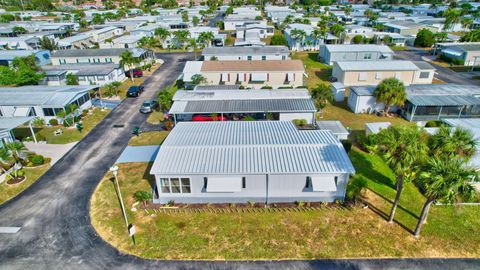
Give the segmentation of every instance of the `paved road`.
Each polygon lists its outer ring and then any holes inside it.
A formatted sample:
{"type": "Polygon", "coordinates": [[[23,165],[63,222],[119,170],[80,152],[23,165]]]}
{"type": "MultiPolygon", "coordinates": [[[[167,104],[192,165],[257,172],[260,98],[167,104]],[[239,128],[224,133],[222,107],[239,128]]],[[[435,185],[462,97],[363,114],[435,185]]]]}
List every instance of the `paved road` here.
{"type": "MultiPolygon", "coordinates": [[[[433,64],[434,63],[428,62],[436,68],[436,73],[435,77],[447,83],[465,84],[471,84],[480,85],[480,81],[469,80],[460,75],[456,72],[448,68],[433,64]]],[[[415,61],[423,61],[422,57],[427,56],[427,52],[414,48],[410,48],[410,50],[402,51],[396,51],[394,56],[398,59],[408,60],[415,61]]]]}
{"type": "MultiPolygon", "coordinates": [[[[461,259],[457,260],[404,260],[400,259],[388,260],[328,260],[306,261],[251,261],[243,262],[173,261],[145,260],[133,256],[122,254],[98,237],[91,225],[88,212],[91,194],[99,181],[125,148],[131,136],[131,129],[145,121],[146,116],[137,112],[142,99],[128,99],[115,109],[93,130],[43,176],[28,189],[16,198],[0,207],[0,227],[23,227],[17,234],[0,234],[0,269],[153,269],[329,269],[475,269],[480,268],[480,262],[476,260],[461,259]],[[112,128],[118,124],[124,124],[125,128],[112,128]]],[[[183,67],[186,55],[169,54],[164,57],[165,63],[153,76],[146,80],[144,97],[153,96],[157,90],[173,82],[183,67]]]]}

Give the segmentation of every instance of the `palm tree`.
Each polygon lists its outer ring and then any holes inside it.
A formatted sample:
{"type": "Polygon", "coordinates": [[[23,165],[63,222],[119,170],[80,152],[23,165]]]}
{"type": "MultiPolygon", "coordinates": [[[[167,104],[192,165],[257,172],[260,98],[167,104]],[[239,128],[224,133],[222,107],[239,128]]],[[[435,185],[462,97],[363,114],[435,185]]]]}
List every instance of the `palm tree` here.
{"type": "MultiPolygon", "coordinates": [[[[0,163],[2,171],[2,172],[7,173],[8,171],[7,169],[10,165],[10,161],[12,158],[12,153],[5,147],[1,147],[0,150],[0,163]]],[[[9,173],[12,178],[13,178],[13,174],[9,173]]]]}
{"type": "Polygon", "coordinates": [[[171,34],[167,29],[163,28],[157,28],[154,33],[157,38],[161,41],[159,42],[163,45],[161,46],[164,47],[164,43],[165,41],[171,34]]]}
{"type": "Polygon", "coordinates": [[[384,116],[388,115],[391,107],[395,105],[403,106],[405,101],[407,97],[404,84],[396,78],[387,78],[380,83],[375,89],[373,94],[378,101],[384,103],[384,116]]]}
{"type": "Polygon", "coordinates": [[[457,128],[453,131],[451,127],[441,127],[437,133],[429,137],[429,147],[431,152],[433,156],[441,158],[452,158],[457,157],[462,158],[468,160],[476,153],[477,143],[474,137],[469,131],[465,129],[457,128]]]}
{"type": "Polygon", "coordinates": [[[328,30],[327,29],[322,27],[323,28],[319,27],[312,31],[311,36],[314,40],[315,46],[319,45],[321,43],[318,41],[322,40],[323,42],[326,37],[328,32],[328,30]]]}
{"type": "Polygon", "coordinates": [[[189,39],[188,43],[188,47],[193,49],[194,53],[194,58],[196,61],[197,57],[197,51],[198,47],[197,40],[193,38],[192,38],[190,39],[189,39]]]}
{"type": "Polygon", "coordinates": [[[177,45],[181,46],[184,51],[185,49],[185,43],[187,42],[190,35],[190,32],[186,30],[178,30],[180,31],[176,31],[173,33],[176,44],[177,45]]]}
{"type": "Polygon", "coordinates": [[[202,32],[198,37],[198,42],[204,44],[204,46],[206,46],[210,47],[211,46],[211,42],[214,40],[215,36],[213,32],[209,31],[207,32],[202,32]]]}
{"type": "Polygon", "coordinates": [[[58,43],[51,39],[46,36],[44,36],[39,40],[39,44],[42,49],[46,50],[53,51],[58,49],[58,43]]]}
{"type": "Polygon", "coordinates": [[[425,204],[422,209],[420,217],[415,229],[414,234],[415,237],[419,237],[422,225],[426,222],[430,207],[433,202],[437,200],[444,200],[448,202],[456,202],[460,199],[471,199],[476,197],[476,189],[469,183],[479,174],[473,169],[467,167],[464,160],[455,158],[451,159],[441,159],[434,157],[429,159],[424,168],[417,181],[423,192],[426,198],[425,204]]]}
{"type": "Polygon", "coordinates": [[[454,8],[450,8],[444,11],[443,15],[445,18],[445,20],[443,30],[448,30],[452,28],[452,26],[460,22],[461,12],[461,10],[453,9],[454,8]]]}
{"type": "Polygon", "coordinates": [[[16,163],[22,161],[20,160],[24,160],[27,152],[27,149],[23,143],[19,141],[13,141],[8,143],[4,146],[11,152],[11,154],[16,163]]]}
{"type": "Polygon", "coordinates": [[[290,35],[295,42],[295,43],[299,42],[300,44],[300,46],[306,37],[306,32],[300,29],[293,29],[290,31],[290,35]]]}
{"type": "Polygon", "coordinates": [[[462,28],[466,29],[470,29],[470,28],[472,25],[474,21],[474,19],[469,17],[464,17],[466,18],[462,18],[461,17],[460,22],[462,26],[462,28]]]}
{"type": "Polygon", "coordinates": [[[330,28],[331,33],[340,39],[342,39],[343,35],[345,31],[345,27],[342,25],[337,23],[333,25],[330,28]]]}
{"type": "Polygon", "coordinates": [[[132,81],[133,82],[134,82],[133,69],[134,65],[139,63],[139,59],[134,57],[132,51],[128,50],[125,51],[120,54],[121,61],[120,59],[120,63],[123,67],[127,66],[129,69],[130,77],[132,81]]]}
{"type": "Polygon", "coordinates": [[[405,181],[412,181],[416,174],[416,170],[422,161],[426,159],[428,153],[427,136],[423,129],[416,127],[395,126],[381,131],[377,134],[378,144],[378,152],[383,158],[396,175],[396,194],[390,213],[388,221],[389,223],[393,222],[396,209],[397,208],[403,187],[405,181]]]}

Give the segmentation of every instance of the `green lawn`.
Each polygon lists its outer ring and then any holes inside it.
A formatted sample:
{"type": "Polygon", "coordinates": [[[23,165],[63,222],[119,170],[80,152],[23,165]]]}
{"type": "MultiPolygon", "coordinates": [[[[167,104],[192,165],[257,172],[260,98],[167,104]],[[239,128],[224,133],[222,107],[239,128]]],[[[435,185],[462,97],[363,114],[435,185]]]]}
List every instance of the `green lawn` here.
{"type": "Polygon", "coordinates": [[[318,210],[302,212],[226,213],[158,213],[154,215],[152,209],[148,214],[144,211],[132,212],[133,193],[140,190],[150,190],[154,179],[148,174],[151,164],[143,163],[120,164],[119,179],[128,214],[129,222],[136,224],[136,247],[132,243],[126,232],[110,175],[106,176],[100,183],[92,198],[91,207],[92,223],[101,237],[124,252],[148,258],[171,259],[290,259],[384,257],[480,257],[480,235],[477,230],[480,226],[480,208],[473,206],[454,207],[448,206],[433,206],[428,223],[424,228],[421,239],[415,239],[410,232],[414,227],[423,202],[423,197],[412,184],[407,184],[403,193],[396,219],[397,223],[389,224],[384,219],[394,195],[393,174],[379,157],[361,152],[354,148],[350,155],[357,170],[356,178],[363,177],[367,178],[369,188],[365,196],[371,207],[323,208],[318,210]]]}
{"type": "MultiPolygon", "coordinates": [[[[46,139],[47,143],[54,144],[64,144],[81,140],[92,129],[108,114],[110,110],[106,109],[102,111],[100,108],[94,108],[91,113],[82,119],[84,128],[82,132],[80,132],[74,127],[66,128],[62,126],[51,127],[37,128],[34,129],[38,140],[46,139]],[[62,135],[55,136],[54,131],[58,129],[62,129],[63,133],[62,135]]],[[[27,127],[22,127],[13,130],[13,134],[19,139],[27,137],[31,137],[30,129],[27,127]]]]}
{"type": "Polygon", "coordinates": [[[162,143],[169,133],[168,131],[151,131],[153,132],[148,132],[142,133],[138,136],[133,136],[130,141],[128,145],[133,146],[157,145],[159,145],[162,143]]]}
{"type": "Polygon", "coordinates": [[[147,120],[148,123],[157,125],[161,123],[160,122],[164,120],[164,116],[163,112],[154,110],[148,117],[147,120]]]}
{"type": "Polygon", "coordinates": [[[35,168],[30,168],[24,167],[25,175],[28,178],[24,181],[15,185],[6,185],[6,181],[0,184],[0,204],[1,204],[10,199],[14,197],[27,188],[49,169],[50,165],[46,164],[35,168]]]}
{"type": "Polygon", "coordinates": [[[326,64],[317,61],[317,57],[318,53],[314,52],[296,52],[291,54],[292,59],[297,59],[302,60],[306,68],[306,72],[308,76],[306,79],[306,84],[308,88],[313,88],[319,83],[324,82],[328,82],[332,71],[332,67],[326,64]]]}

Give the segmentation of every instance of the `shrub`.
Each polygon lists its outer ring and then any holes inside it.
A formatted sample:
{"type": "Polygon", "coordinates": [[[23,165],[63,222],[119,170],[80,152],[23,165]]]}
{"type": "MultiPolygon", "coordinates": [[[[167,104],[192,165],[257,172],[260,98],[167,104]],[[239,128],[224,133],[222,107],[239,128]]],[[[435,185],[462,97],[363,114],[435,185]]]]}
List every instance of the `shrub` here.
{"type": "Polygon", "coordinates": [[[357,35],[352,38],[352,43],[355,44],[360,44],[364,41],[364,37],[361,35],[357,35]]]}
{"type": "Polygon", "coordinates": [[[271,86],[266,85],[262,87],[260,88],[262,89],[273,89],[273,87],[271,86]]]}
{"type": "Polygon", "coordinates": [[[166,205],[170,207],[174,206],[175,205],[175,201],[173,200],[169,200],[166,205]]]}
{"type": "Polygon", "coordinates": [[[254,207],[255,206],[255,202],[251,201],[248,201],[248,203],[250,207],[254,207]]]}
{"type": "Polygon", "coordinates": [[[52,126],[58,126],[58,124],[59,124],[57,119],[53,118],[49,120],[49,124],[52,126]]]}
{"type": "Polygon", "coordinates": [[[374,134],[367,135],[363,134],[361,134],[357,137],[357,141],[361,148],[367,152],[372,153],[372,152],[376,152],[378,146],[377,141],[377,136],[374,134]]]}
{"type": "Polygon", "coordinates": [[[305,119],[295,119],[291,121],[295,124],[295,125],[299,127],[303,127],[307,125],[307,120],[305,119]]]}
{"type": "Polygon", "coordinates": [[[286,46],[287,45],[287,41],[283,34],[276,34],[272,36],[271,40],[270,45],[282,45],[286,46]]]}
{"type": "Polygon", "coordinates": [[[296,201],[295,204],[299,207],[303,207],[305,203],[302,201],[296,201]]]}
{"type": "Polygon", "coordinates": [[[173,122],[169,120],[165,121],[164,120],[164,125],[166,130],[169,131],[173,129],[173,122]]]}
{"type": "Polygon", "coordinates": [[[45,124],[45,120],[42,118],[34,118],[36,119],[32,120],[32,125],[36,127],[43,127],[45,124]]]}
{"type": "Polygon", "coordinates": [[[348,139],[344,140],[341,140],[341,142],[347,153],[349,153],[350,149],[351,151],[352,145],[352,141],[348,139]]]}
{"type": "Polygon", "coordinates": [[[142,202],[144,205],[153,198],[151,193],[146,191],[138,191],[134,193],[134,199],[138,202],[142,202]]]}
{"type": "Polygon", "coordinates": [[[250,116],[245,116],[243,119],[243,121],[255,121],[256,119],[254,117],[250,116]]]}
{"type": "Polygon", "coordinates": [[[346,199],[349,201],[356,202],[357,199],[363,194],[363,190],[367,187],[367,180],[363,177],[355,177],[349,181],[346,191],[346,199]]]}
{"type": "Polygon", "coordinates": [[[45,158],[41,155],[35,155],[31,157],[30,160],[33,164],[34,165],[41,165],[45,163],[45,158]]]}
{"type": "Polygon", "coordinates": [[[424,28],[425,29],[422,29],[418,32],[414,41],[414,45],[417,47],[431,47],[435,42],[435,36],[433,32],[428,29],[424,28]]]}

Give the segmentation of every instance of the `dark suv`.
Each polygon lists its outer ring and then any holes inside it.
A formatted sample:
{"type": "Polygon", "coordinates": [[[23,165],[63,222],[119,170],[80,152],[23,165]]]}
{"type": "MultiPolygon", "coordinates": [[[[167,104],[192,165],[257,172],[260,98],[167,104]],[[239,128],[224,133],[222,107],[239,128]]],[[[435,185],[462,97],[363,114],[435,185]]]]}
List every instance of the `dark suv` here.
{"type": "Polygon", "coordinates": [[[137,97],[143,92],[144,88],[143,86],[132,86],[128,89],[127,93],[127,97],[137,97]]]}

